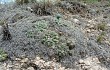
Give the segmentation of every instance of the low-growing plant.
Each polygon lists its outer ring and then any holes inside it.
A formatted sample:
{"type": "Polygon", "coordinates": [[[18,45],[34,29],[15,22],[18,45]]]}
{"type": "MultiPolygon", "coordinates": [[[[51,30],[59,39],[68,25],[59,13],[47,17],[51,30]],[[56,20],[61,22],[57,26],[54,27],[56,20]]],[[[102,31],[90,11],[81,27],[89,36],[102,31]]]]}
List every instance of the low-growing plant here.
{"type": "Polygon", "coordinates": [[[57,24],[60,24],[60,18],[62,17],[61,14],[57,14],[56,17],[57,20],[56,21],[57,24]]]}
{"type": "Polygon", "coordinates": [[[43,20],[41,21],[39,21],[35,22],[35,25],[33,25],[33,29],[27,31],[26,33],[27,37],[31,38],[35,38],[36,37],[36,33],[41,32],[47,31],[46,30],[48,27],[47,23],[49,22],[43,20]]]}
{"type": "Polygon", "coordinates": [[[58,46],[56,51],[57,51],[56,55],[60,58],[64,57],[65,56],[69,55],[70,52],[68,46],[65,45],[67,44],[62,44],[58,46]]]}
{"type": "Polygon", "coordinates": [[[97,38],[97,42],[100,43],[103,41],[105,34],[105,32],[102,32],[97,38]]]}
{"type": "Polygon", "coordinates": [[[42,39],[42,43],[50,47],[54,47],[52,46],[56,47],[54,46],[59,43],[59,37],[58,33],[57,33],[54,31],[49,31],[45,34],[44,35],[42,39]]]}
{"type": "Polygon", "coordinates": [[[4,52],[1,48],[0,50],[0,61],[2,61],[6,60],[8,56],[6,52],[4,52]]]}
{"type": "Polygon", "coordinates": [[[57,26],[68,26],[68,24],[63,21],[65,20],[61,19],[62,17],[62,15],[61,14],[57,14],[56,16],[56,20],[55,21],[57,26]]]}
{"type": "Polygon", "coordinates": [[[35,27],[37,31],[41,31],[41,32],[46,30],[48,28],[48,24],[47,23],[49,22],[45,21],[40,21],[36,22],[36,23],[35,27]]]}
{"type": "MultiPolygon", "coordinates": [[[[55,53],[57,57],[58,55],[58,58],[62,58],[67,55],[70,55],[70,47],[69,49],[70,44],[69,47],[66,42],[66,38],[66,37],[59,34],[58,31],[50,30],[49,29],[48,23],[50,23],[44,20],[43,21],[39,21],[35,22],[35,25],[31,27],[33,27],[33,29],[32,30],[28,30],[30,31],[26,33],[32,38],[34,37],[38,38],[35,36],[39,36],[40,40],[41,43],[46,46],[50,48],[56,49],[56,53],[55,53]],[[64,37],[65,39],[61,39],[61,37],[64,37]]],[[[59,17],[58,18],[59,20],[59,17]]]]}
{"type": "Polygon", "coordinates": [[[102,24],[98,24],[97,28],[99,29],[97,30],[102,30],[102,31],[106,30],[107,26],[107,24],[105,23],[100,23],[102,24]]]}
{"type": "Polygon", "coordinates": [[[28,30],[26,33],[27,37],[30,38],[35,38],[36,36],[36,35],[34,31],[35,30],[28,30]]]}
{"type": "Polygon", "coordinates": [[[29,0],[16,0],[15,2],[20,5],[20,4],[29,3],[29,0]]]}
{"type": "Polygon", "coordinates": [[[83,0],[84,2],[89,3],[95,3],[99,1],[100,0],[83,0]]]}

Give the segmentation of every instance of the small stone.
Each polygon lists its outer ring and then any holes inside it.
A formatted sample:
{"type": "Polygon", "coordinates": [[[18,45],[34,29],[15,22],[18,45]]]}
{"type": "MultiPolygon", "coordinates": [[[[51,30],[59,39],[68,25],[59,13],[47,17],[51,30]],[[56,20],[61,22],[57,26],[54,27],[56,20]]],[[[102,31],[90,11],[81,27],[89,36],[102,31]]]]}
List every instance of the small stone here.
{"type": "Polygon", "coordinates": [[[100,63],[99,59],[97,57],[93,57],[95,58],[92,58],[92,62],[93,61],[97,63],[100,63]]]}
{"type": "Polygon", "coordinates": [[[26,9],[31,12],[35,11],[30,7],[27,7],[26,9]]]}
{"type": "Polygon", "coordinates": [[[80,59],[79,62],[79,64],[85,64],[84,61],[85,60],[80,59]]]}
{"type": "Polygon", "coordinates": [[[29,67],[29,68],[26,69],[28,70],[34,70],[34,68],[33,67],[29,67]]]}
{"type": "Polygon", "coordinates": [[[89,60],[87,60],[83,62],[87,65],[90,65],[91,64],[89,60]]]}
{"type": "Polygon", "coordinates": [[[40,60],[40,57],[36,57],[35,60],[40,60]]]}
{"type": "Polygon", "coordinates": [[[62,67],[58,70],[65,70],[65,67],[62,67]]]}
{"type": "Polygon", "coordinates": [[[74,47],[75,49],[75,47],[74,43],[70,43],[72,42],[68,43],[67,44],[68,48],[69,46],[69,50],[72,50],[74,47]]]}
{"type": "Polygon", "coordinates": [[[88,27],[91,25],[89,24],[85,25],[88,27]]]}
{"type": "Polygon", "coordinates": [[[92,25],[88,28],[93,29],[94,29],[94,25],[92,25]]]}
{"type": "Polygon", "coordinates": [[[45,63],[45,61],[43,60],[39,60],[40,63],[45,63]]]}
{"type": "Polygon", "coordinates": [[[90,33],[92,31],[89,29],[88,28],[87,33],[90,33]]]}
{"type": "Polygon", "coordinates": [[[106,25],[110,27],[110,24],[108,24],[106,25]]]}
{"type": "Polygon", "coordinates": [[[72,20],[76,23],[79,23],[79,20],[78,19],[74,19],[72,20]]]}
{"type": "Polygon", "coordinates": [[[20,61],[23,63],[30,61],[28,60],[30,59],[26,58],[20,61]]]}
{"type": "Polygon", "coordinates": [[[107,18],[107,16],[103,16],[103,18],[107,18]]]}
{"type": "Polygon", "coordinates": [[[8,68],[12,68],[13,66],[14,65],[9,65],[11,64],[7,65],[8,68]]]}
{"type": "Polygon", "coordinates": [[[91,29],[91,32],[95,32],[95,30],[93,29],[91,29]]]}
{"type": "Polygon", "coordinates": [[[109,41],[105,41],[106,44],[110,44],[110,42],[109,41]]]}
{"type": "Polygon", "coordinates": [[[5,63],[3,65],[5,68],[7,64],[5,63]]]}
{"type": "Polygon", "coordinates": [[[22,59],[18,58],[15,58],[16,61],[20,61],[22,59]]]}

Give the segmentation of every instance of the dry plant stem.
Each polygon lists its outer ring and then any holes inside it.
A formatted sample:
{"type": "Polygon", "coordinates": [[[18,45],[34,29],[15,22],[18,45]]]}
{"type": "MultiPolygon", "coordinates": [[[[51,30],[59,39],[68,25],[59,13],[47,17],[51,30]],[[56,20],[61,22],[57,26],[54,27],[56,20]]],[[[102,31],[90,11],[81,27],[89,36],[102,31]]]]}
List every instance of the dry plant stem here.
{"type": "Polygon", "coordinates": [[[8,24],[4,24],[6,25],[3,25],[3,36],[2,40],[11,40],[12,38],[12,37],[9,31],[8,24]]]}

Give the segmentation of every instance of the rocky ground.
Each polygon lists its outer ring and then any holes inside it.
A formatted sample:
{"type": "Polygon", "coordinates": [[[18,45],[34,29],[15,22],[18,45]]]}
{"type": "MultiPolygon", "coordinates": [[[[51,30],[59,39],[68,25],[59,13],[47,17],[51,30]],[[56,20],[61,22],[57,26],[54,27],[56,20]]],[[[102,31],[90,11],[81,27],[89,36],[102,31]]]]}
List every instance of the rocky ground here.
{"type": "Polygon", "coordinates": [[[61,6],[57,8],[53,7],[55,8],[48,12],[53,14],[51,15],[39,15],[34,13],[36,12],[31,12],[29,8],[30,7],[32,7],[32,4],[19,6],[17,5],[0,5],[0,20],[5,19],[3,18],[8,18],[7,21],[9,25],[9,29],[12,36],[12,40],[7,41],[3,41],[2,38],[3,35],[0,35],[0,48],[7,53],[8,56],[6,60],[0,62],[0,70],[109,70],[110,68],[110,13],[110,7],[108,2],[92,4],[88,4],[84,5],[82,2],[79,8],[79,3],[74,3],[78,5],[74,5],[73,3],[63,2],[62,2],[61,6]],[[69,9],[71,8],[68,6],[70,6],[74,9],[69,9]],[[59,14],[55,12],[58,10],[59,14]],[[77,7],[76,8],[76,9],[73,8],[77,7]],[[57,18],[60,17],[60,19],[57,18]]]}

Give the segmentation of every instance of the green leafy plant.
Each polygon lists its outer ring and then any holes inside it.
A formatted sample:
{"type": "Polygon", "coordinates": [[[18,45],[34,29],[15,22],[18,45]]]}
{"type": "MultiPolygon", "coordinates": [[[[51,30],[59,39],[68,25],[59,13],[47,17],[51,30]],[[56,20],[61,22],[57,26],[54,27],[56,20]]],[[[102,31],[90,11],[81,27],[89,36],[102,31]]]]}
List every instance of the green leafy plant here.
{"type": "Polygon", "coordinates": [[[55,46],[58,42],[59,44],[59,37],[58,33],[57,33],[54,31],[49,31],[45,34],[44,35],[42,39],[42,43],[50,47],[53,46],[55,46]]]}
{"type": "Polygon", "coordinates": [[[0,61],[2,61],[6,60],[8,56],[6,52],[4,52],[1,48],[0,50],[0,61]]]}

